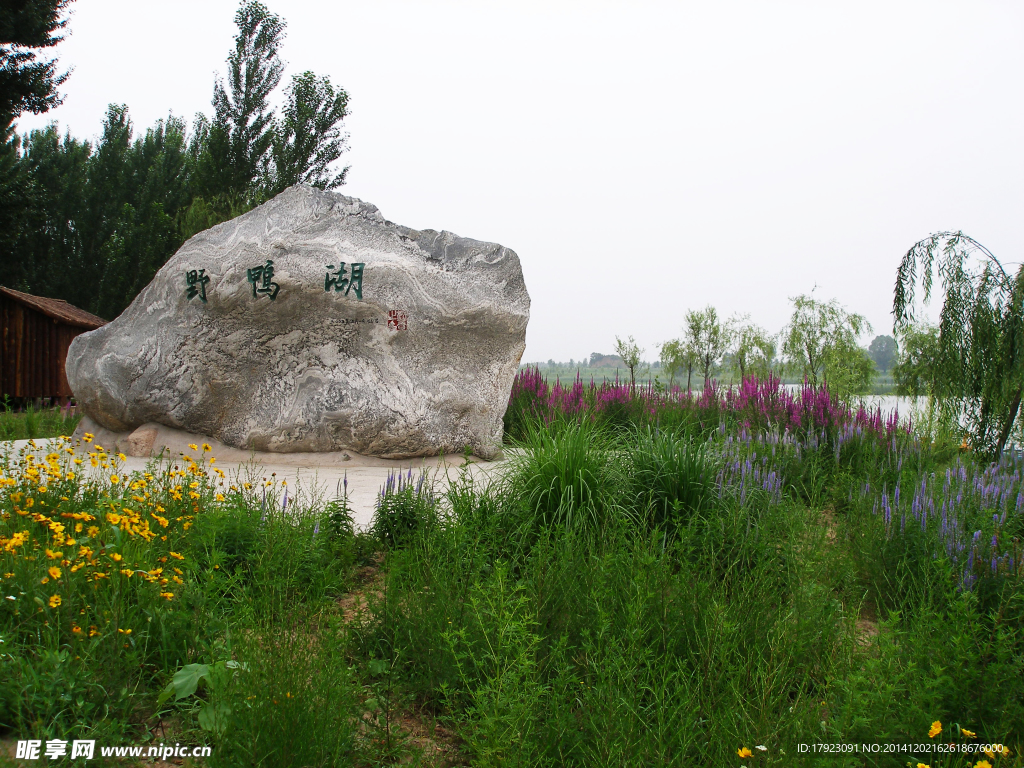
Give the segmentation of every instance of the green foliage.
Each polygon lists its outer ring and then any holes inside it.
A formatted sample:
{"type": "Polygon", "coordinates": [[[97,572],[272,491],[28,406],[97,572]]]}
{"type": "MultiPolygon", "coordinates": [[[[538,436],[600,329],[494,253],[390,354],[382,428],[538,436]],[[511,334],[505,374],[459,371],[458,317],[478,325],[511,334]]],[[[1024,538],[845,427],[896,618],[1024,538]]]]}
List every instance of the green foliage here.
{"type": "Polygon", "coordinates": [[[1024,265],[1011,275],[987,248],[961,232],[939,232],[915,244],[904,257],[898,271],[894,304],[897,332],[911,327],[915,319],[915,295],[920,286],[925,304],[931,299],[935,271],[941,276],[944,301],[940,317],[938,338],[934,345],[921,344],[918,360],[931,362],[926,366],[935,396],[949,423],[965,423],[976,450],[998,458],[1018,418],[1024,377],[1024,265]],[[980,265],[972,258],[980,253],[980,265]]]}
{"type": "Polygon", "coordinates": [[[519,541],[530,544],[546,530],[563,529],[596,534],[619,509],[617,502],[617,477],[605,447],[607,435],[590,421],[561,423],[550,429],[531,424],[522,442],[516,444],[517,452],[510,460],[505,478],[507,497],[513,500],[507,513],[514,519],[514,532],[519,541]]]}
{"type": "MultiPolygon", "coordinates": [[[[162,706],[172,695],[177,702],[194,695],[202,684],[214,694],[221,693],[228,687],[233,676],[240,670],[245,671],[245,665],[229,658],[212,664],[195,663],[186,665],[176,672],[167,686],[157,698],[157,707],[162,706]]],[[[222,701],[204,703],[199,710],[197,718],[199,726],[217,736],[222,737],[228,729],[232,712],[231,706],[222,701]]]]}
{"type": "Polygon", "coordinates": [[[99,140],[94,144],[59,135],[55,126],[20,137],[0,125],[0,249],[13,257],[0,260],[0,284],[38,295],[60,298],[109,320],[120,314],[185,240],[203,230],[244,213],[294,183],[309,183],[329,190],[343,184],[347,168],[335,173],[331,168],[347,146],[339,125],[347,114],[348,93],[309,72],[293,77],[279,120],[269,102],[284,73],[279,51],[284,35],[284,21],[257,2],[243,2],[236,14],[237,34],[228,61],[228,79],[215,81],[212,120],[199,114],[189,135],[185,121],[172,115],[137,136],[126,105],[110,104],[99,140]]]}
{"type": "Polygon", "coordinates": [[[378,497],[376,508],[370,527],[371,534],[386,548],[391,549],[404,545],[417,530],[432,523],[432,519],[436,514],[435,501],[424,471],[414,483],[411,470],[406,474],[392,472],[378,497]]]}
{"type": "Polygon", "coordinates": [[[318,78],[308,71],[294,77],[288,88],[282,118],[277,127],[272,148],[274,173],[266,195],[271,196],[294,184],[305,183],[324,189],[333,189],[345,183],[348,166],[337,173],[331,172],[331,167],[346,149],[347,135],[342,135],[339,126],[347,114],[348,93],[341,89],[335,90],[327,77],[318,78]]]}
{"type": "Polygon", "coordinates": [[[61,33],[66,27],[68,19],[64,15],[73,0],[26,0],[18,3],[5,3],[0,18],[0,132],[6,132],[12,120],[26,110],[38,115],[60,104],[62,100],[56,90],[67,80],[68,73],[58,74],[56,60],[37,60],[45,49],[54,47],[64,39],[61,33]]]}
{"type": "Polygon", "coordinates": [[[937,392],[936,374],[939,356],[939,327],[926,323],[912,323],[902,329],[899,357],[893,370],[893,377],[896,383],[898,394],[908,396],[934,396],[937,392]]]}
{"type": "Polygon", "coordinates": [[[644,350],[637,345],[633,337],[630,336],[624,341],[616,337],[615,352],[621,359],[630,372],[630,381],[631,387],[635,387],[636,379],[635,373],[637,368],[640,364],[644,350]]]}
{"type": "Polygon", "coordinates": [[[17,412],[12,410],[9,403],[4,402],[0,411],[0,441],[47,438],[73,435],[81,416],[71,408],[39,408],[28,402],[23,411],[17,412]]]}
{"type": "Polygon", "coordinates": [[[788,367],[815,386],[822,381],[827,381],[837,394],[844,397],[868,390],[874,369],[873,363],[863,350],[857,346],[857,337],[872,328],[863,316],[847,312],[836,300],[822,302],[802,294],[792,299],[794,311],[789,323],[782,333],[782,351],[788,359],[788,367]]]}
{"type": "Polygon", "coordinates": [[[709,444],[667,431],[656,431],[648,427],[635,430],[623,457],[628,477],[626,499],[640,517],[649,519],[654,528],[668,535],[674,535],[678,528],[686,525],[693,516],[710,511],[717,502],[718,493],[715,482],[719,469],[715,460],[710,454],[709,444]]]}
{"type": "Polygon", "coordinates": [[[896,363],[899,352],[897,343],[893,337],[886,335],[879,335],[874,338],[869,346],[868,351],[872,359],[880,371],[887,373],[892,367],[896,363]]]}
{"type": "MultiPolygon", "coordinates": [[[[706,383],[713,377],[722,358],[729,346],[732,335],[731,330],[727,324],[720,321],[715,308],[709,305],[703,311],[688,310],[685,317],[684,337],[686,349],[694,361],[695,366],[702,374],[702,383],[706,383]]],[[[687,389],[691,384],[688,378],[687,389]]]]}
{"type": "Polygon", "coordinates": [[[680,339],[674,339],[663,343],[660,349],[660,359],[663,371],[669,374],[668,388],[675,387],[675,379],[684,368],[692,370],[692,363],[685,346],[680,339]]]}
{"type": "MultiPolygon", "coordinates": [[[[276,478],[224,480],[202,460],[185,459],[122,479],[117,459],[90,445],[84,453],[8,458],[0,487],[0,641],[0,722],[18,738],[63,738],[69,732],[114,742],[144,742],[156,721],[181,723],[181,743],[213,743],[212,765],[382,765],[415,759],[403,722],[439,720],[458,737],[459,759],[481,765],[738,765],[739,748],[757,749],[744,765],[799,765],[797,743],[926,742],[932,721],[943,722],[943,741],[1005,742],[1017,755],[1024,746],[1024,605],[1019,546],[1024,527],[1016,502],[1023,464],[1010,456],[994,467],[898,430],[885,437],[828,423],[785,434],[722,420],[708,430],[695,423],[653,427],[640,409],[624,412],[632,429],[602,430],[592,421],[532,421],[504,476],[487,483],[464,466],[429,510],[409,515],[398,545],[385,548],[383,583],[365,590],[366,610],[351,616],[336,604],[352,570],[379,541],[354,532],[346,493],[293,508],[276,478]],[[144,519],[127,508],[168,518],[167,541],[130,535],[144,519]],[[97,459],[103,483],[66,475],[74,458],[97,459]],[[49,522],[83,523],[73,550],[49,522]],[[171,565],[181,570],[172,600],[158,596],[171,565]],[[58,587],[39,578],[50,567],[61,568],[58,587]],[[92,550],[78,572],[60,561],[78,563],[80,546],[92,550]],[[107,565],[116,553],[132,577],[107,565]],[[881,510],[883,496],[894,506],[891,518],[881,510]]],[[[918,753],[868,762],[888,767],[932,758],[918,753]]],[[[409,475],[382,497],[396,498],[415,485],[409,475]]],[[[943,765],[974,765],[977,754],[952,756],[943,765]]]]}
{"type": "Polygon", "coordinates": [[[749,375],[764,379],[775,372],[776,340],[763,328],[747,321],[746,316],[733,320],[733,336],[735,343],[733,359],[741,380],[749,375]]]}

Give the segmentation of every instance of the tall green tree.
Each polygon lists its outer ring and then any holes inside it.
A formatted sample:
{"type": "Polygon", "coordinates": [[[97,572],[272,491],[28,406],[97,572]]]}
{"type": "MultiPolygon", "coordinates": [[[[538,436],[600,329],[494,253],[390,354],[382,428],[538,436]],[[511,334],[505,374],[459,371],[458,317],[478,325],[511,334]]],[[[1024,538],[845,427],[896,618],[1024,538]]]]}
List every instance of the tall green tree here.
{"type": "Polygon", "coordinates": [[[865,390],[870,384],[873,364],[866,352],[857,345],[857,339],[862,333],[871,331],[871,326],[863,316],[846,311],[835,299],[824,303],[805,294],[792,298],[794,310],[789,323],[782,331],[782,350],[790,370],[816,386],[826,380],[837,393],[843,395],[865,390]]]}
{"type": "Polygon", "coordinates": [[[40,114],[60,104],[61,98],[57,90],[67,79],[68,72],[58,73],[56,59],[43,59],[43,52],[61,43],[68,20],[65,13],[72,0],[0,0],[0,131],[5,131],[4,140],[9,138],[6,133],[14,119],[24,111],[40,114]]]}
{"type": "Polygon", "coordinates": [[[236,27],[235,47],[229,54],[227,80],[219,78],[215,81],[213,101],[214,117],[208,125],[204,122],[195,135],[200,142],[197,171],[198,193],[208,198],[220,195],[233,195],[258,198],[261,184],[269,174],[270,152],[275,137],[273,112],[269,102],[270,95],[280,83],[285,67],[278,54],[285,32],[285,22],[259,2],[243,2],[235,14],[236,27]]]}
{"type": "Polygon", "coordinates": [[[2,280],[3,284],[40,295],[62,298],[86,309],[90,305],[82,301],[82,289],[90,283],[82,268],[85,243],[83,229],[86,225],[86,193],[92,149],[90,142],[81,142],[66,133],[62,138],[53,124],[44,129],[33,131],[25,137],[18,163],[20,170],[27,180],[28,190],[21,221],[24,227],[16,251],[17,257],[9,262],[18,269],[17,279],[2,280]]]}
{"type": "Polygon", "coordinates": [[[635,388],[635,377],[636,369],[639,367],[644,350],[639,347],[631,335],[625,341],[616,336],[615,352],[619,356],[630,371],[630,376],[631,388],[635,388]]]}
{"type": "Polygon", "coordinates": [[[37,208],[36,189],[29,168],[23,163],[23,139],[15,133],[14,121],[22,112],[43,113],[62,102],[58,90],[68,77],[68,72],[58,73],[56,59],[44,57],[45,52],[61,42],[67,23],[66,10],[72,0],[0,0],[0,284],[22,288],[26,286],[31,266],[25,263],[25,243],[33,231],[33,219],[37,208]]]}
{"type": "Polygon", "coordinates": [[[889,371],[897,360],[898,356],[898,346],[896,341],[892,336],[884,335],[878,335],[872,341],[868,348],[868,352],[879,370],[885,373],[889,371]]]}
{"type": "Polygon", "coordinates": [[[734,317],[731,325],[734,345],[733,358],[741,380],[749,375],[765,378],[772,372],[777,350],[776,340],[763,328],[750,322],[747,316],[734,317]]]}
{"type": "Polygon", "coordinates": [[[674,385],[674,378],[687,366],[686,351],[685,346],[681,339],[674,339],[663,343],[660,348],[660,359],[662,366],[662,370],[668,373],[670,378],[668,385],[671,389],[674,385]]]}
{"type": "Polygon", "coordinates": [[[285,36],[285,22],[260,2],[249,0],[240,5],[234,18],[238,29],[233,50],[228,54],[226,79],[215,80],[212,119],[197,115],[188,152],[194,172],[192,203],[178,221],[184,237],[244,212],[295,184],[306,183],[328,190],[344,184],[349,168],[335,169],[335,163],[347,149],[347,136],[341,128],[348,111],[349,94],[343,89],[334,87],[328,77],[319,77],[308,71],[294,76],[287,88],[280,118],[270,107],[270,96],[282,81],[284,65],[279,52],[285,36]]]}
{"type": "MultiPolygon", "coordinates": [[[[215,81],[213,119],[198,115],[190,137],[183,120],[172,115],[137,136],[126,105],[109,106],[100,139],[93,144],[60,135],[54,126],[19,137],[7,130],[0,154],[0,283],[36,294],[60,298],[109,319],[122,312],[180,245],[194,234],[243,213],[293,183],[308,183],[330,189],[343,184],[348,169],[336,170],[334,165],[347,145],[340,126],[347,113],[348,94],[309,72],[296,76],[288,88],[280,120],[275,116],[268,100],[284,74],[279,52],[285,23],[259,2],[242,2],[235,16],[238,32],[228,59],[227,77],[215,81]]],[[[36,40],[57,41],[64,24],[59,15],[70,1],[0,0],[0,10],[11,4],[36,14],[27,20],[0,12],[2,40],[14,37],[9,30],[35,30],[36,40]]],[[[56,87],[63,81],[51,61],[41,70],[53,74],[50,93],[20,104],[31,107],[57,103],[56,87]]]]}
{"type": "Polygon", "coordinates": [[[688,352],[693,357],[696,369],[701,372],[703,382],[707,383],[715,374],[722,358],[729,346],[731,339],[731,330],[728,325],[720,320],[716,309],[709,305],[702,310],[690,310],[685,314],[684,342],[688,352]]]}
{"type": "Polygon", "coordinates": [[[944,297],[932,375],[935,394],[941,412],[948,421],[963,424],[969,432],[975,449],[998,458],[1018,421],[1024,376],[1024,266],[1019,266],[1015,272],[1008,270],[988,249],[960,231],[935,233],[913,245],[906,253],[898,269],[893,308],[898,333],[915,323],[918,290],[925,305],[930,301],[938,274],[944,297]]]}
{"type": "Polygon", "coordinates": [[[335,90],[327,77],[318,78],[308,71],[294,77],[288,89],[282,119],[275,124],[275,133],[272,148],[273,172],[268,181],[267,193],[272,196],[295,184],[305,183],[325,189],[333,189],[344,184],[349,167],[333,172],[332,167],[347,147],[347,136],[341,132],[340,124],[347,115],[348,93],[342,89],[335,90]]]}

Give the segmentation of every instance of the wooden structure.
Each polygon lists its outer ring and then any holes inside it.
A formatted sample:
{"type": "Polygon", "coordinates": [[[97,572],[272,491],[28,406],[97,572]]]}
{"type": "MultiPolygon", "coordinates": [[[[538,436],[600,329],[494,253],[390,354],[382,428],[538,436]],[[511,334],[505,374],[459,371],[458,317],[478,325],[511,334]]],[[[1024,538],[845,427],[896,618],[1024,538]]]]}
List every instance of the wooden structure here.
{"type": "Polygon", "coordinates": [[[16,400],[51,398],[65,400],[72,396],[65,370],[66,357],[70,343],[75,336],[103,325],[107,322],[62,300],[34,296],[0,286],[0,394],[16,400]]]}

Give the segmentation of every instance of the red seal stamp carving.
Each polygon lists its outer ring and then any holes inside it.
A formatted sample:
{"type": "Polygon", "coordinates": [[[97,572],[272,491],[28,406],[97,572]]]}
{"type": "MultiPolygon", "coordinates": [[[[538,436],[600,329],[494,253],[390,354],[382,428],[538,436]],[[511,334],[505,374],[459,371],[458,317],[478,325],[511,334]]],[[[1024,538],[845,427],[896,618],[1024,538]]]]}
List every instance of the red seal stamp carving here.
{"type": "Polygon", "coordinates": [[[388,328],[400,331],[406,331],[408,328],[408,316],[407,312],[400,310],[390,310],[388,313],[388,328]]]}

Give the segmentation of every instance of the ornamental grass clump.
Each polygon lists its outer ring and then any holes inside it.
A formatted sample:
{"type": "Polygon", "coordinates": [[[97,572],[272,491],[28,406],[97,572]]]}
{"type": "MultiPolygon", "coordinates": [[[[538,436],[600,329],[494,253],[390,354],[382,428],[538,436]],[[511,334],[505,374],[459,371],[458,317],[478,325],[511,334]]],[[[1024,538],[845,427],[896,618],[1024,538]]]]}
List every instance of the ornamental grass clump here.
{"type": "Polygon", "coordinates": [[[680,525],[685,525],[695,515],[710,511],[711,506],[717,503],[719,493],[718,480],[720,461],[712,452],[708,442],[646,426],[635,429],[631,435],[621,459],[626,477],[626,502],[655,529],[671,537],[680,525]]]}
{"type": "Polygon", "coordinates": [[[560,529],[598,533],[613,514],[628,514],[619,502],[622,490],[621,476],[608,450],[609,438],[607,433],[590,421],[567,420],[545,426],[532,424],[522,441],[515,443],[516,451],[505,474],[503,494],[510,526],[520,541],[533,541],[544,531],[560,529]]]}

